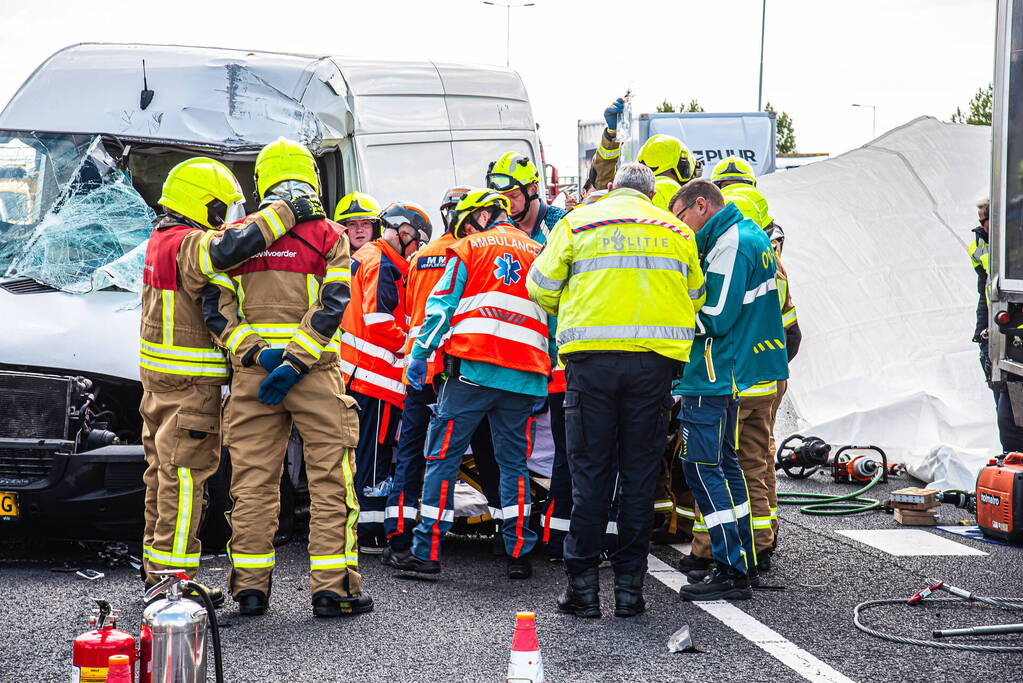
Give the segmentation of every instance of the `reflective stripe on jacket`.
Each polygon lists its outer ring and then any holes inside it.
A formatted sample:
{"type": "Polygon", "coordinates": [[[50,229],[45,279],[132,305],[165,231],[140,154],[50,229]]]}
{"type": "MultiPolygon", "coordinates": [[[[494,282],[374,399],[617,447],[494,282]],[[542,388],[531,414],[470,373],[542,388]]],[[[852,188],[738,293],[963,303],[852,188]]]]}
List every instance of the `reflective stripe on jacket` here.
{"type": "Polygon", "coordinates": [[[598,203],[576,208],[565,216],[550,234],[548,243],[529,273],[528,294],[550,314],[558,316],[557,341],[561,357],[579,351],[616,351],[653,352],[686,362],[695,332],[695,314],[704,301],[703,277],[692,231],[667,212],[655,207],[644,194],[624,187],[609,193],[598,203]]]}
{"type": "Polygon", "coordinates": [[[361,247],[354,257],[355,263],[352,281],[352,301],[342,321],[341,366],[345,381],[351,391],[378,398],[398,407],[403,407],[405,388],[402,382],[404,363],[404,348],[407,335],[405,283],[410,264],[381,237],[361,247]]]}
{"type": "MultiPolygon", "coordinates": [[[[409,324],[408,336],[404,349],[406,357],[410,352],[416,336],[426,316],[426,304],[430,294],[445,271],[448,248],[457,241],[451,233],[446,232],[417,251],[411,260],[409,266],[406,289],[406,308],[409,324]]],[[[430,358],[425,383],[431,383],[435,375],[443,371],[443,351],[439,347],[430,358]]]]}

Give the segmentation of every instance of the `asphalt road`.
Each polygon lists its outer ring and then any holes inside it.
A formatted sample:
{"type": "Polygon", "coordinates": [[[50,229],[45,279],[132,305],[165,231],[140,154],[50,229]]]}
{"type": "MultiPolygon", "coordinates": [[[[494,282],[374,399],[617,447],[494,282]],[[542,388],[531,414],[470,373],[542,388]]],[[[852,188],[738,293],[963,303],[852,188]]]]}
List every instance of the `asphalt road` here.
{"type": "MultiPolygon", "coordinates": [[[[808,656],[811,664],[797,671],[703,609],[680,601],[670,588],[649,574],[645,585],[649,612],[632,620],[612,617],[611,570],[602,571],[603,619],[583,620],[560,614],[554,604],[565,580],[561,566],[537,557],[533,579],[513,583],[504,577],[504,559],[491,557],[489,541],[452,539],[445,545],[444,572],[435,582],[402,578],[370,556],[361,557],[366,586],[377,602],[374,613],[338,620],[315,620],[310,613],[305,550],[298,541],[279,548],[271,611],[261,618],[240,618],[230,600],[220,612],[228,681],[504,681],[516,610],[536,611],[547,681],[859,681],[1023,681],[1023,655],[955,652],[888,643],[857,631],[852,624],[852,607],[865,599],[906,598],[935,577],[985,595],[1023,595],[1023,550],[955,538],[989,556],[896,557],[837,534],[838,529],[900,528],[889,515],[878,512],[843,518],[811,518],[790,507],[782,509],[782,536],[773,569],[764,582],[785,589],[757,591],[754,600],[733,605],[778,635],[768,637],[767,650],[790,652],[789,662],[808,656]],[[665,646],[670,634],[688,622],[699,653],[670,653],[665,646]],[[808,673],[817,659],[845,678],[808,673]]],[[[68,543],[35,541],[0,543],[0,680],[4,682],[69,680],[71,639],[85,629],[91,596],[106,597],[122,610],[121,625],[136,633],[142,607],[138,575],[128,567],[106,570],[94,555],[68,543]],[[90,582],[52,568],[89,566],[106,572],[105,578],[90,582]]],[[[869,623],[923,638],[935,627],[1023,621],[1018,614],[971,607],[896,607],[868,614],[869,623]]],[[[203,577],[211,584],[225,586],[226,558],[213,558],[203,577]]],[[[850,492],[822,479],[799,483],[798,488],[850,492]]],[[[680,555],[673,547],[654,547],[653,555],[671,565],[680,555]]],[[[963,519],[965,513],[945,508],[945,520],[963,519]]],[[[1023,646],[1023,637],[1003,637],[1000,642],[1023,646]]],[[[898,488],[912,483],[901,479],[886,488],[898,488]]],[[[797,489],[782,477],[782,489],[797,489]]]]}

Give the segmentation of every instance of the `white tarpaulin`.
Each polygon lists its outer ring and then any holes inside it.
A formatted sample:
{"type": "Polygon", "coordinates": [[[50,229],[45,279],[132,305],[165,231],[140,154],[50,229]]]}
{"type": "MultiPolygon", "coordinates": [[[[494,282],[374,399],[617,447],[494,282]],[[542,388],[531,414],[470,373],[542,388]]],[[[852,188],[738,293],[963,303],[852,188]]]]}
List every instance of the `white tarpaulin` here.
{"type": "Polygon", "coordinates": [[[921,117],[839,157],[764,177],[759,184],[770,203],[771,214],[786,232],[784,256],[804,341],[794,362],[788,396],[801,434],[819,436],[833,444],[879,444],[893,461],[908,463],[913,474],[941,486],[971,488],[977,467],[998,450],[993,396],[983,381],[976,344],[971,342],[977,302],[976,279],[966,252],[976,221],[976,201],[989,193],[991,128],[949,124],[921,117]]]}

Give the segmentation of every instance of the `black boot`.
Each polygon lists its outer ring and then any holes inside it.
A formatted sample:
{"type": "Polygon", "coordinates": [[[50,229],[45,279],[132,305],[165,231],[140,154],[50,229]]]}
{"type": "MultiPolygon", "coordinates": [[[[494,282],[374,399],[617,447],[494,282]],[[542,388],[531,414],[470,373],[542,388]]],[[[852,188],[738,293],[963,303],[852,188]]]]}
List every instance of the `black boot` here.
{"type": "Polygon", "coordinates": [[[254,589],[246,589],[234,596],[234,600],[239,604],[239,613],[244,616],[256,616],[265,614],[268,608],[268,598],[266,594],[261,591],[254,589]]]}
{"type": "Polygon", "coordinates": [[[441,570],[440,561],[428,560],[423,560],[414,555],[411,551],[394,552],[390,558],[390,566],[396,569],[407,572],[412,572],[420,574],[439,574],[441,570]]]}
{"type": "Polygon", "coordinates": [[[615,605],[615,617],[629,617],[637,615],[645,611],[645,602],[642,592],[644,573],[615,575],[614,585],[615,605]]]}
{"type": "Polygon", "coordinates": [[[749,578],[743,573],[729,567],[714,566],[701,583],[687,585],[682,587],[679,593],[681,599],[691,601],[736,600],[752,599],[752,590],[749,578]]]}
{"type": "Polygon", "coordinates": [[[762,572],[770,571],[771,567],[771,561],[773,554],[773,548],[769,548],[762,551],[757,551],[757,569],[762,572]]]}
{"type": "Polygon", "coordinates": [[[690,553],[682,558],[677,565],[678,570],[685,574],[689,574],[689,572],[697,570],[707,570],[712,566],[713,560],[709,558],[702,558],[690,553]]]}
{"type": "Polygon", "coordinates": [[[316,592],[312,597],[313,612],[314,616],[330,618],[365,613],[373,611],[374,605],[372,598],[364,592],[358,596],[343,598],[334,592],[325,590],[316,592]]]}
{"type": "Polygon", "coordinates": [[[599,570],[595,567],[586,570],[580,574],[567,576],[569,580],[567,590],[558,600],[558,607],[560,611],[586,618],[597,618],[601,617],[599,601],[599,570]]]}
{"type": "Polygon", "coordinates": [[[517,580],[520,579],[527,579],[531,577],[533,573],[531,563],[528,557],[522,556],[515,558],[509,556],[507,559],[507,575],[509,579],[517,580]]]}

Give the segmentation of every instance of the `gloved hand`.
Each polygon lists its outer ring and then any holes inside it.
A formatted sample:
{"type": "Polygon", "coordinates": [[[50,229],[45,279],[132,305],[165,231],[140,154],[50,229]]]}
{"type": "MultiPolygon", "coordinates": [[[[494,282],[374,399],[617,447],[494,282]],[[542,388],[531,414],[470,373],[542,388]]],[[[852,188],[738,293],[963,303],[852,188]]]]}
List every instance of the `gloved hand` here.
{"type": "Polygon", "coordinates": [[[537,397],[534,402],[532,406],[531,414],[534,416],[542,415],[541,414],[547,411],[548,399],[545,395],[545,397],[537,397]]]}
{"type": "Polygon", "coordinates": [[[410,385],[418,391],[422,390],[427,372],[427,361],[422,359],[415,358],[411,358],[406,370],[406,376],[410,385]]]}
{"type": "Polygon", "coordinates": [[[322,219],[326,218],[326,214],[318,196],[312,195],[305,195],[286,201],[287,205],[294,215],[296,224],[307,221],[322,219]]]}
{"type": "Polygon", "coordinates": [[[604,119],[609,133],[613,135],[617,132],[618,125],[620,117],[624,110],[624,99],[620,96],[608,107],[603,112],[604,119]]]}
{"type": "Polygon", "coordinates": [[[261,402],[268,405],[276,405],[282,402],[290,389],[302,378],[302,373],[289,363],[282,363],[267,376],[261,384],[258,393],[258,397],[261,402]]]}
{"type": "Polygon", "coordinates": [[[256,358],[260,365],[268,371],[266,372],[271,372],[281,365],[285,349],[275,349],[267,347],[260,350],[256,358]]]}

